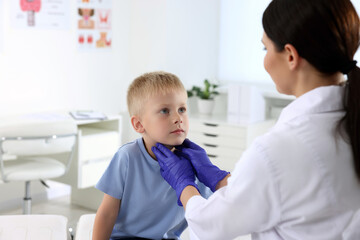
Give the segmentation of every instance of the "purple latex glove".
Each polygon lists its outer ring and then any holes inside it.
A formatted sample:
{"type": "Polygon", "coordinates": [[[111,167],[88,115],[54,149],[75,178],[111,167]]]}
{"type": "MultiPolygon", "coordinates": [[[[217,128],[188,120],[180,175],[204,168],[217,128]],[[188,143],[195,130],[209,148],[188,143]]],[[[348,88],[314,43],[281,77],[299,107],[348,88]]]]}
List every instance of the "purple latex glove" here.
{"type": "Polygon", "coordinates": [[[170,185],[176,192],[178,199],[178,205],[182,206],[180,199],[181,194],[184,188],[189,185],[194,186],[197,190],[198,188],[195,182],[195,174],[192,167],[191,163],[185,158],[180,155],[176,155],[167,148],[161,144],[157,143],[155,148],[155,146],[151,148],[157,159],[159,163],[160,167],[160,172],[162,176],[170,185]]]}
{"type": "Polygon", "coordinates": [[[204,149],[187,139],[186,138],[182,145],[175,147],[181,151],[184,156],[189,159],[194,169],[199,180],[212,190],[214,192],[219,181],[229,174],[229,172],[221,170],[217,166],[213,165],[208,157],[206,152],[204,149]]]}

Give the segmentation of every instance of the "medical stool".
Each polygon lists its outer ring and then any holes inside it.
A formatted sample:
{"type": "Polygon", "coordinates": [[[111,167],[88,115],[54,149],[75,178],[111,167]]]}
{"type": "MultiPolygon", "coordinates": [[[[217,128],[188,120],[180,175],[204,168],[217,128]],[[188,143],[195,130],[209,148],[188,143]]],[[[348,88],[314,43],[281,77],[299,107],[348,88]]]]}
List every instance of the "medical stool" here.
{"type": "Polygon", "coordinates": [[[95,218],[96,214],[83,214],[79,219],[76,230],[75,235],[75,240],[91,240],[92,238],[92,232],[95,218]]]}
{"type": "Polygon", "coordinates": [[[2,215],[0,218],[0,240],[67,240],[67,223],[68,221],[66,217],[59,215],[2,215]]]}

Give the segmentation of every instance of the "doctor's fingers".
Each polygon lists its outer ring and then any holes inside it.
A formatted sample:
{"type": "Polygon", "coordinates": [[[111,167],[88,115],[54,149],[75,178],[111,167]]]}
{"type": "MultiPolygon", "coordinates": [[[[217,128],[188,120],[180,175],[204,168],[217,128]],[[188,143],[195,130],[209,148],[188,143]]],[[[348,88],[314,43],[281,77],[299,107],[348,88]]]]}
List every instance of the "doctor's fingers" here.
{"type": "Polygon", "coordinates": [[[166,168],[166,161],[167,157],[157,148],[156,147],[152,147],[151,149],[155,155],[158,162],[161,168],[166,168]]]}
{"type": "Polygon", "coordinates": [[[205,155],[207,155],[206,151],[200,147],[198,149],[186,148],[185,147],[179,148],[177,146],[177,148],[180,152],[181,150],[182,156],[184,156],[191,161],[193,161],[200,156],[205,155]]]}
{"type": "Polygon", "coordinates": [[[197,150],[203,150],[203,148],[202,148],[198,145],[186,138],[181,146],[183,146],[183,147],[192,149],[197,150]]]}
{"type": "Polygon", "coordinates": [[[177,149],[176,148],[174,152],[173,152],[176,156],[180,158],[184,158],[187,159],[188,157],[188,155],[181,151],[177,149]]]}
{"type": "Polygon", "coordinates": [[[170,150],[162,144],[160,143],[156,143],[156,147],[158,151],[160,151],[163,156],[167,158],[171,157],[172,155],[173,157],[173,153],[170,151],[172,150],[170,150]]]}

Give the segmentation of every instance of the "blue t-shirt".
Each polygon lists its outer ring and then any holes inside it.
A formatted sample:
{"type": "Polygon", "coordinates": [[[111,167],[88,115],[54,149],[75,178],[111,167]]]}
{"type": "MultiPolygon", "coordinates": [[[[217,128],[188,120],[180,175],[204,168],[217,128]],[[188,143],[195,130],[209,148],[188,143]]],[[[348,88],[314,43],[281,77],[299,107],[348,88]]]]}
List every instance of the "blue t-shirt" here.
{"type": "MultiPolygon", "coordinates": [[[[184,216],[184,208],[177,205],[177,198],[176,193],[166,181],[162,177],[160,173],[160,165],[148,154],[141,137],[133,142],[123,145],[117,152],[111,161],[108,167],[99,181],[96,185],[96,188],[113,197],[121,200],[121,205],[119,213],[111,235],[111,239],[120,239],[123,237],[140,237],[154,239],[160,239],[165,238],[178,239],[181,234],[187,226],[184,216]]],[[[211,190],[197,181],[201,194],[206,198],[211,194],[211,190]]]]}

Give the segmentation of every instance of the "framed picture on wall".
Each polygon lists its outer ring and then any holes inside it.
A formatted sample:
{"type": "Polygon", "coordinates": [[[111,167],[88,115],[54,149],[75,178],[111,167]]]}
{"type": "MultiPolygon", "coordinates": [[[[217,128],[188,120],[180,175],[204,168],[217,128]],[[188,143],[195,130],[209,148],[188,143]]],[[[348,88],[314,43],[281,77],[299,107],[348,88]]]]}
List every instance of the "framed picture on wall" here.
{"type": "Polygon", "coordinates": [[[112,42],[112,29],[111,25],[112,17],[112,0],[78,0],[77,13],[77,27],[78,31],[77,42],[79,50],[103,49],[107,49],[111,48],[112,42]]]}
{"type": "Polygon", "coordinates": [[[70,29],[70,1],[66,0],[48,1],[50,0],[19,0],[17,1],[11,1],[11,19],[12,27],[16,28],[41,29],[70,29]]]}

